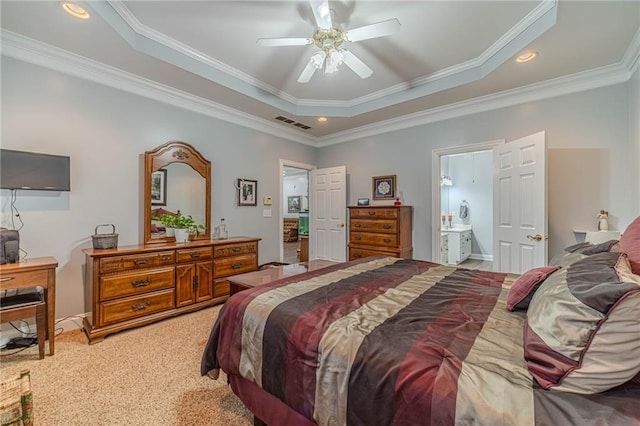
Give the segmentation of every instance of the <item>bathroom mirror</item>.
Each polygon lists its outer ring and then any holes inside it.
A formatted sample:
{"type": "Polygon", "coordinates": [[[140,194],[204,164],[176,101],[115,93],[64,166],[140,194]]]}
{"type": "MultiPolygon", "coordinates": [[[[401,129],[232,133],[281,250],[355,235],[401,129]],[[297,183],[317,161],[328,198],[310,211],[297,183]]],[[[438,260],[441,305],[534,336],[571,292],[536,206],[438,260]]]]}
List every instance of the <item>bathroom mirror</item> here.
{"type": "Polygon", "coordinates": [[[165,144],[151,151],[145,152],[144,197],[144,244],[175,242],[175,238],[159,219],[162,214],[173,215],[191,216],[196,224],[204,226],[204,230],[200,230],[199,235],[192,235],[191,239],[208,239],[211,232],[210,214],[211,204],[211,163],[202,156],[197,150],[187,143],[174,141],[165,144]]]}

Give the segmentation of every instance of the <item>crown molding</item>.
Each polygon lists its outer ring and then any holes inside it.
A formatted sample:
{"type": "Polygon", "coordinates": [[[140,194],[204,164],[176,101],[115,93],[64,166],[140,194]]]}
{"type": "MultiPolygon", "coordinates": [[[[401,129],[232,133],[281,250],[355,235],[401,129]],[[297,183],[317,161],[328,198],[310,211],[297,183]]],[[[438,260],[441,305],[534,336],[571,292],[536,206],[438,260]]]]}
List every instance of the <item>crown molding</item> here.
{"type": "Polygon", "coordinates": [[[2,41],[2,55],[51,69],[83,79],[104,85],[198,113],[278,137],[311,146],[315,146],[315,137],[304,135],[292,129],[284,128],[280,125],[223,105],[158,83],[50,45],[31,39],[4,29],[0,29],[0,37],[2,41]]]}
{"type": "Polygon", "coordinates": [[[323,147],[419,126],[454,118],[485,112],[530,102],[542,100],[602,87],[627,82],[633,74],[622,62],[617,64],[603,67],[522,87],[480,97],[380,122],[317,138],[317,147],[323,147]]]}
{"type": "Polygon", "coordinates": [[[288,113],[299,116],[325,115],[335,117],[351,117],[394,105],[479,80],[497,68],[532,41],[555,25],[557,13],[557,0],[543,0],[528,14],[511,28],[478,57],[464,63],[456,65],[408,83],[402,83],[349,101],[298,99],[282,90],[269,85],[161,33],[141,23],[121,0],[108,0],[104,2],[89,3],[90,7],[98,14],[134,49],[164,61],[288,113]]]}
{"type": "Polygon", "coordinates": [[[323,147],[444,120],[550,98],[625,82],[640,68],[640,29],[636,34],[620,63],[510,90],[444,106],[320,137],[307,136],[293,129],[284,128],[280,125],[225,106],[160,84],[69,52],[25,37],[0,28],[3,55],[68,74],[87,80],[185,109],[288,140],[314,147],[323,147]]]}

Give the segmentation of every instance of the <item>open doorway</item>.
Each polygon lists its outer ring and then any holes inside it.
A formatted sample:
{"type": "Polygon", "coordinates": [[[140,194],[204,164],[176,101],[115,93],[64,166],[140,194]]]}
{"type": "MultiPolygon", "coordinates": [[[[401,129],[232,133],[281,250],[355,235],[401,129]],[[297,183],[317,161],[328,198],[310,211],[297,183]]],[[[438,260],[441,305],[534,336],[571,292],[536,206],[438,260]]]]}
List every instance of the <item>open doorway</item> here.
{"type": "Polygon", "coordinates": [[[285,160],[280,160],[280,206],[279,210],[280,224],[280,261],[289,264],[308,260],[309,224],[309,171],[313,170],[316,166],[285,160]]]}
{"type": "Polygon", "coordinates": [[[504,141],[490,141],[490,142],[443,149],[433,151],[432,168],[433,172],[432,205],[433,228],[432,249],[434,262],[474,269],[492,270],[493,250],[493,180],[494,174],[493,147],[504,144],[504,141]]]}

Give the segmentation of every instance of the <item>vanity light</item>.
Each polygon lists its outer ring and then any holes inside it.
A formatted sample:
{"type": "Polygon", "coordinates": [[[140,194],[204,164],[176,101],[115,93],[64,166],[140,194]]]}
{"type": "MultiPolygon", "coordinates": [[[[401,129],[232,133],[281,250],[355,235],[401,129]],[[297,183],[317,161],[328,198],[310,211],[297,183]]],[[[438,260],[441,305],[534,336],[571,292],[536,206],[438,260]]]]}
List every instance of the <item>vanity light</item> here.
{"type": "Polygon", "coordinates": [[[533,51],[529,52],[526,52],[516,57],[516,62],[521,63],[525,63],[531,61],[537,57],[538,53],[533,51]]]}
{"type": "Polygon", "coordinates": [[[323,123],[328,121],[327,117],[318,117],[317,120],[318,122],[322,122],[323,123]]]}
{"type": "Polygon", "coordinates": [[[69,2],[63,2],[62,5],[63,9],[68,13],[73,16],[80,19],[89,19],[90,15],[84,8],[75,3],[69,2]]]}

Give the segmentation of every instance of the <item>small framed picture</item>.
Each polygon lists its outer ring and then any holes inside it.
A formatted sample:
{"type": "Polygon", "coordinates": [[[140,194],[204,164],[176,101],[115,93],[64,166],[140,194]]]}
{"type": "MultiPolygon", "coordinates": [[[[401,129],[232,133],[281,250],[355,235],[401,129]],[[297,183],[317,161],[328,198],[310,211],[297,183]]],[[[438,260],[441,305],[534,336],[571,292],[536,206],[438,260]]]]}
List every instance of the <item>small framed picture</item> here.
{"type": "Polygon", "coordinates": [[[238,179],[238,206],[257,206],[257,180],[238,179]]]}
{"type": "Polygon", "coordinates": [[[153,206],[167,206],[166,192],[167,194],[167,170],[161,169],[157,171],[151,173],[151,198],[153,206]]]}
{"type": "Polygon", "coordinates": [[[387,175],[385,176],[375,176],[372,178],[373,190],[373,200],[394,200],[396,197],[396,175],[387,175]]]}
{"type": "Polygon", "coordinates": [[[299,196],[288,196],[287,203],[288,209],[288,213],[299,213],[301,210],[301,196],[297,195],[299,196]]]}
{"type": "Polygon", "coordinates": [[[357,201],[357,205],[360,206],[368,206],[370,201],[369,198],[358,198],[357,201]]]}

